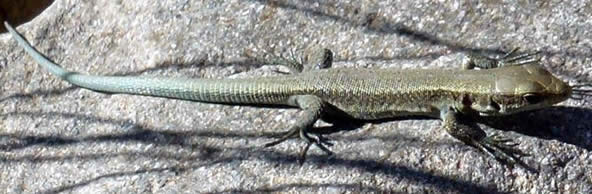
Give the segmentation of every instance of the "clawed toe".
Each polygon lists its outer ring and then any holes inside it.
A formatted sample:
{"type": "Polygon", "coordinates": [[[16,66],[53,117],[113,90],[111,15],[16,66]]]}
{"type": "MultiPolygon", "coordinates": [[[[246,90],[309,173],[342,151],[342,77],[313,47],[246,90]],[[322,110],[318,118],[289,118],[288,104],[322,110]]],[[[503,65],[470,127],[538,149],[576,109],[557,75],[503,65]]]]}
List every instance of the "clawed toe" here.
{"type": "Polygon", "coordinates": [[[290,138],[294,137],[297,133],[298,135],[299,130],[291,130],[287,132],[278,139],[276,140],[265,144],[264,147],[271,147],[279,144],[285,141],[290,138]]]}
{"type": "Polygon", "coordinates": [[[513,55],[520,49],[517,47],[512,50],[502,57],[500,58],[494,59],[497,60],[499,64],[503,64],[499,66],[511,66],[522,65],[536,62],[540,61],[540,57],[537,56],[542,52],[539,51],[521,54],[519,55],[513,55]]]}
{"type": "Polygon", "coordinates": [[[529,155],[516,147],[520,144],[515,142],[508,138],[505,138],[498,134],[494,134],[484,138],[479,142],[481,150],[489,154],[494,156],[497,160],[503,163],[507,164],[511,166],[518,164],[525,166],[525,164],[518,158],[521,156],[529,156],[529,155]]]}
{"type": "Polygon", "coordinates": [[[311,137],[310,134],[304,131],[296,129],[294,129],[287,132],[278,139],[274,141],[265,144],[264,147],[271,147],[279,144],[289,139],[294,137],[300,133],[300,138],[306,142],[306,145],[300,153],[299,162],[301,165],[305,161],[307,153],[311,146],[311,145],[315,145],[328,155],[333,155],[333,152],[327,147],[333,146],[329,139],[325,137],[320,134],[316,134],[314,135],[316,138],[311,137]]]}
{"type": "Polygon", "coordinates": [[[315,145],[318,147],[329,156],[333,155],[333,152],[325,146],[332,146],[333,144],[329,142],[328,143],[328,139],[326,139],[320,135],[318,135],[318,139],[315,141],[309,141],[303,149],[300,154],[299,160],[298,160],[300,165],[302,165],[306,159],[306,156],[309,149],[311,145],[315,145]]]}
{"type": "Polygon", "coordinates": [[[328,155],[332,155],[333,153],[329,148],[328,150],[327,146],[333,146],[333,142],[332,144],[329,139],[326,138],[319,134],[316,135],[317,138],[315,139],[309,137],[307,137],[311,139],[306,140],[310,143],[308,144],[313,144],[315,145],[328,155]]]}

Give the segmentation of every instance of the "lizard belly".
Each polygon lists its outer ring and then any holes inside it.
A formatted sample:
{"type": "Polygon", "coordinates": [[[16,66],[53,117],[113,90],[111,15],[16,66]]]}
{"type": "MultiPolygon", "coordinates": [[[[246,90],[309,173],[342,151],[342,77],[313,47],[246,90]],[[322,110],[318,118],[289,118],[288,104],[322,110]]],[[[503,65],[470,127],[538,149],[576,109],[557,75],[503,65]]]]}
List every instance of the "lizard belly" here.
{"type": "Polygon", "coordinates": [[[368,120],[373,120],[409,116],[425,116],[438,118],[439,112],[439,107],[429,103],[413,103],[413,102],[401,104],[397,103],[370,103],[354,104],[344,103],[328,102],[340,111],[355,119],[368,120]]]}

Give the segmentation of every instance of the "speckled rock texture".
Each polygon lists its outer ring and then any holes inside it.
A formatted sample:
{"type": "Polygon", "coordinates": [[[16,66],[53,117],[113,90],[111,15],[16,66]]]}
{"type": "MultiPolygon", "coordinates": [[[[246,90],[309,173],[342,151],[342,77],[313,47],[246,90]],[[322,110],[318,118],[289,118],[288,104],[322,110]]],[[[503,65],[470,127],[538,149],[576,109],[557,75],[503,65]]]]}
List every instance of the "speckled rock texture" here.
{"type": "MultiPolygon", "coordinates": [[[[296,160],[304,142],[292,140],[272,148],[262,148],[263,144],[272,140],[274,135],[287,129],[300,114],[298,110],[217,105],[141,96],[102,94],[74,87],[51,75],[34,62],[7,34],[0,34],[0,193],[167,193],[278,192],[351,193],[364,192],[431,193],[592,193],[592,98],[588,96],[581,100],[569,100],[554,108],[503,118],[503,122],[483,126],[489,133],[497,131],[520,142],[519,148],[533,155],[522,159],[531,169],[506,167],[475,149],[454,139],[441,130],[439,120],[407,120],[367,124],[360,128],[332,133],[334,157],[326,157],[319,149],[312,149],[307,162],[300,166],[296,160]]],[[[278,66],[268,65],[260,59],[267,53],[308,57],[314,55],[314,48],[324,47],[332,49],[336,56],[335,68],[351,67],[368,68],[457,68],[463,52],[472,51],[495,55],[519,46],[525,52],[542,51],[542,66],[571,84],[592,83],[592,3],[588,1],[419,1],[395,0],[373,1],[309,0],[149,1],[117,1],[59,0],[34,20],[16,28],[42,52],[69,70],[92,74],[214,78],[277,76],[278,66]]]]}

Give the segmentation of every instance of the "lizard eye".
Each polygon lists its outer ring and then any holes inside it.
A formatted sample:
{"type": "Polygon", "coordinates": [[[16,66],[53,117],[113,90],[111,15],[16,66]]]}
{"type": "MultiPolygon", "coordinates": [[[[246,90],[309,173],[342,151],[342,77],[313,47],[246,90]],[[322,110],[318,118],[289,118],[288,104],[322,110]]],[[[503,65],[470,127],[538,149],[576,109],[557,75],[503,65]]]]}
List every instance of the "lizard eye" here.
{"type": "Polygon", "coordinates": [[[542,101],[543,101],[543,97],[535,94],[525,94],[523,97],[523,98],[527,103],[532,104],[536,104],[542,101]]]}

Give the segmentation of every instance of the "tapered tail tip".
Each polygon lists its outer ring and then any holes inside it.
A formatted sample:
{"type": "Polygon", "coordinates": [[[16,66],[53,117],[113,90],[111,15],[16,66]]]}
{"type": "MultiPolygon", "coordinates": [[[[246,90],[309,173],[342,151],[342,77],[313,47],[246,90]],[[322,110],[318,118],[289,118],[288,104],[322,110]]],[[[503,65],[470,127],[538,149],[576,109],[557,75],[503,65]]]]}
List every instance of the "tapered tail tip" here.
{"type": "Polygon", "coordinates": [[[13,29],[11,25],[6,21],[3,22],[5,27],[8,29],[13,29]]]}

